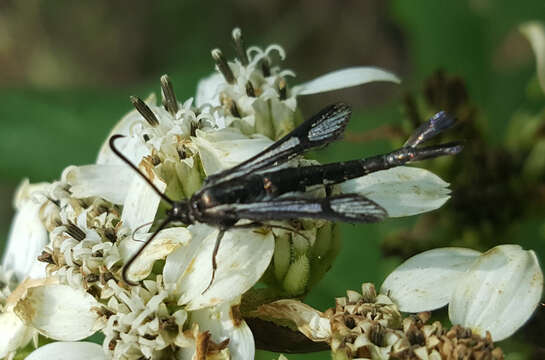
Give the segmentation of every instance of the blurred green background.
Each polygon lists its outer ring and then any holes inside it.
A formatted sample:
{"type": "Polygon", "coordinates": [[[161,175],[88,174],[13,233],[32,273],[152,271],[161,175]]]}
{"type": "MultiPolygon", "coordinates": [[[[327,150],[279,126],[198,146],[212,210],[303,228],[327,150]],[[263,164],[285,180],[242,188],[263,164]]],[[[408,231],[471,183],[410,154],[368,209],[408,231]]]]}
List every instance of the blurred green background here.
{"type": "MultiPolygon", "coordinates": [[[[545,4],[542,0],[515,2],[506,0],[414,1],[386,1],[286,0],[265,2],[245,0],[214,2],[93,1],[89,2],[31,0],[17,1],[3,0],[0,4],[0,240],[6,240],[12,215],[12,195],[17,184],[26,176],[33,182],[57,180],[65,166],[92,163],[110,128],[130,109],[129,95],[144,96],[159,89],[159,75],[169,73],[180,101],[194,95],[198,80],[213,70],[209,50],[220,46],[229,59],[235,55],[229,37],[234,26],[241,26],[247,45],[264,46],[274,42],[283,45],[288,55],[283,67],[295,70],[297,77],[291,86],[337,68],[358,65],[375,65],[394,72],[403,79],[403,85],[379,84],[299,98],[304,114],[309,115],[327,103],[342,100],[354,105],[355,114],[347,131],[351,134],[360,134],[386,124],[401,125],[406,119],[403,103],[406,94],[419,95],[426,79],[439,68],[464,80],[470,100],[477,108],[483,132],[491,145],[501,145],[510,119],[517,112],[537,113],[545,106],[545,98],[536,87],[534,58],[529,43],[517,32],[517,25],[528,20],[545,20],[545,4]]],[[[380,242],[396,229],[409,229],[417,218],[389,220],[379,225],[343,226],[343,249],[333,268],[306,300],[323,311],[348,289],[359,289],[362,282],[374,282],[378,286],[402,258],[382,256],[380,242]]],[[[356,158],[392,149],[392,141],[379,140],[360,143],[344,141],[314,154],[321,162],[356,158]]],[[[538,213],[517,222],[510,241],[535,250],[541,260],[545,259],[543,217],[538,213]]],[[[529,341],[523,330],[519,336],[500,344],[513,360],[539,356],[539,340],[529,341]]],[[[289,359],[327,359],[330,355],[288,355],[289,359]]],[[[260,352],[259,359],[273,359],[276,354],[260,352]]],[[[545,340],[541,331],[541,346],[545,340]]]]}

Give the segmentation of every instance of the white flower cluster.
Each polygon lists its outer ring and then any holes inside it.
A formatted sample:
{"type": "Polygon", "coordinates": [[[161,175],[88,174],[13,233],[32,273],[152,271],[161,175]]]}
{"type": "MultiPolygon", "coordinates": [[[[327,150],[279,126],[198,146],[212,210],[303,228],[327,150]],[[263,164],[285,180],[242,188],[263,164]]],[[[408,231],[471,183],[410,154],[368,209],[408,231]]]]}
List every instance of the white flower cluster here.
{"type": "MultiPolygon", "coordinates": [[[[162,105],[157,105],[154,95],[143,101],[136,97],[130,98],[136,109],[125,116],[113,129],[101,149],[95,164],[67,167],[58,182],[31,185],[25,181],[17,192],[15,204],[17,210],[3,262],[5,274],[13,272],[20,284],[10,296],[7,285],[1,288],[0,356],[12,357],[37,333],[58,341],[36,349],[27,359],[49,359],[61,352],[72,353],[76,358],[150,359],[167,358],[190,359],[253,359],[255,350],[252,333],[238,310],[242,296],[256,284],[267,270],[286,296],[302,294],[308,287],[312,272],[325,272],[332,260],[334,232],[332,224],[321,221],[300,221],[297,233],[281,230],[237,228],[226,232],[216,257],[215,280],[209,285],[218,229],[204,224],[184,226],[169,223],[131,265],[127,274],[136,285],[123,282],[122,267],[154,232],[156,220],[166,217],[159,194],[117,155],[108,142],[115,135],[124,136],[116,141],[117,150],[133,164],[169,199],[189,198],[209,175],[231,167],[254,155],[294,128],[298,120],[297,96],[379,81],[399,82],[394,75],[376,68],[362,67],[339,70],[290,89],[285,78],[294,74],[273,64],[272,52],[283,59],[285,55],[281,46],[273,45],[264,50],[254,47],[245,50],[240,30],[235,29],[233,36],[239,59],[228,63],[219,49],[211,52],[219,72],[200,82],[195,100],[178,102],[168,76],[161,77],[162,105]],[[103,346],[79,341],[98,331],[105,335],[103,346]]],[[[390,216],[406,216],[437,209],[449,199],[448,184],[426,170],[403,166],[345,182],[338,191],[364,194],[385,208],[390,216]]]]}

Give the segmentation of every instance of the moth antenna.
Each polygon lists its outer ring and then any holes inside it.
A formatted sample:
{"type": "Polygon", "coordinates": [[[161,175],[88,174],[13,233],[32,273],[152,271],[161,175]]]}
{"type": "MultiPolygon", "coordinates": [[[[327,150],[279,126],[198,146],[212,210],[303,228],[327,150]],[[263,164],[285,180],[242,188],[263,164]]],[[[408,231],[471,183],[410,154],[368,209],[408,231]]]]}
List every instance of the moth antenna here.
{"type": "Polygon", "coordinates": [[[149,239],[147,239],[143,245],[139,248],[137,252],[133,254],[126,264],[124,266],[122,272],[122,277],[123,281],[129,285],[135,286],[139,284],[128,279],[128,271],[137,258],[142,254],[145,249],[153,240],[157,236],[159,232],[165,228],[172,219],[169,217],[163,221],[149,239]]]}
{"type": "Polygon", "coordinates": [[[109,145],[111,149],[121,160],[132,168],[135,172],[139,174],[141,178],[145,180],[156,193],[166,202],[172,206],[174,205],[174,201],[172,200],[164,194],[149,180],[147,176],[116,148],[115,143],[117,139],[125,137],[126,136],[117,134],[112,136],[109,140],[109,145]]]}
{"type": "Polygon", "coordinates": [[[149,225],[154,223],[154,221],[150,221],[150,222],[145,223],[139,226],[133,231],[132,236],[132,240],[138,242],[143,242],[143,240],[139,240],[135,238],[135,234],[142,228],[149,225]]]}

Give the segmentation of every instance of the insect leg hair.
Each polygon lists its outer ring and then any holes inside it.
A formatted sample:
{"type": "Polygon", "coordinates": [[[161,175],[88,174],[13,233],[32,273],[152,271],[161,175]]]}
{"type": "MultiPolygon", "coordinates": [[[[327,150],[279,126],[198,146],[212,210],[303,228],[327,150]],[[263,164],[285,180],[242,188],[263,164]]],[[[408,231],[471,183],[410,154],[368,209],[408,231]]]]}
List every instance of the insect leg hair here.
{"type": "Polygon", "coordinates": [[[117,139],[125,137],[124,135],[113,135],[109,140],[109,144],[111,149],[119,158],[133,169],[137,173],[138,173],[140,177],[146,181],[151,187],[164,201],[173,206],[175,202],[169,198],[164,194],[149,180],[147,176],[146,176],[124,155],[116,148],[115,143],[117,139]]]}

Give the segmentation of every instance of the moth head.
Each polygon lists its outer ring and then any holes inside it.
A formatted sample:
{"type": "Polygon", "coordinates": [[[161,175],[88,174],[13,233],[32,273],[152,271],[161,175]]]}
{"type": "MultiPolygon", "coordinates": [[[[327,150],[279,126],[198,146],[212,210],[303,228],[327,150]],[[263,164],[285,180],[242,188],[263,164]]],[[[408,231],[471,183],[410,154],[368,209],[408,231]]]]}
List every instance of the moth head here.
{"type": "Polygon", "coordinates": [[[177,221],[181,222],[186,225],[192,224],[193,222],[189,214],[189,207],[187,201],[177,201],[172,203],[172,207],[167,212],[167,216],[173,221],[177,221]]]}

